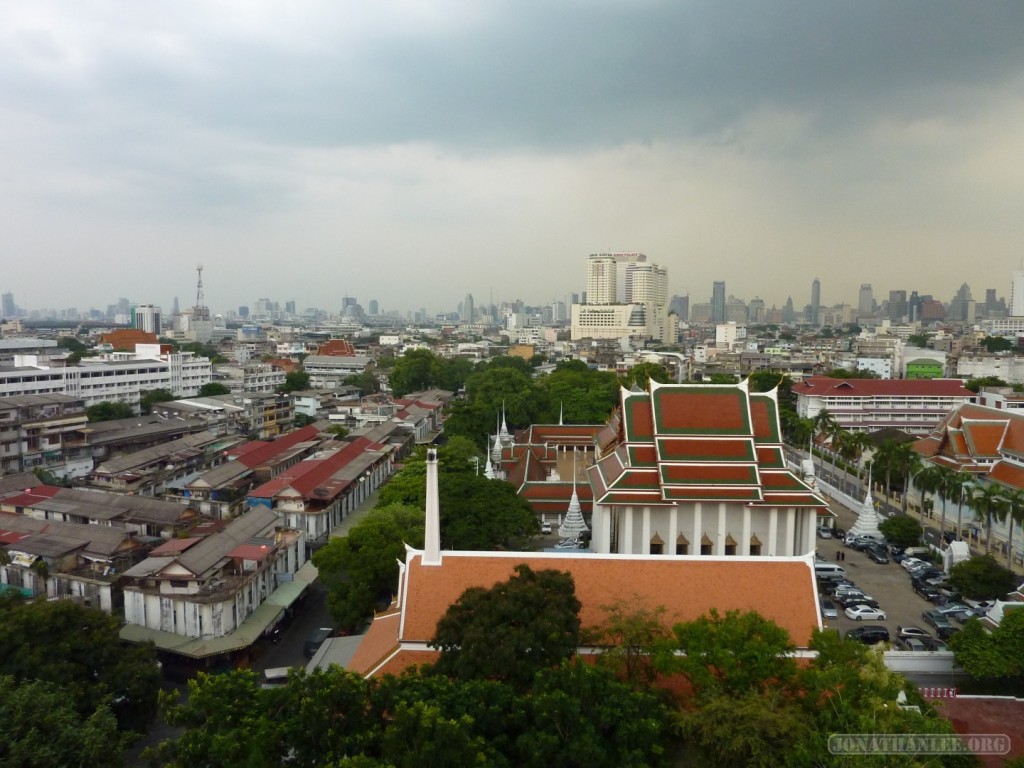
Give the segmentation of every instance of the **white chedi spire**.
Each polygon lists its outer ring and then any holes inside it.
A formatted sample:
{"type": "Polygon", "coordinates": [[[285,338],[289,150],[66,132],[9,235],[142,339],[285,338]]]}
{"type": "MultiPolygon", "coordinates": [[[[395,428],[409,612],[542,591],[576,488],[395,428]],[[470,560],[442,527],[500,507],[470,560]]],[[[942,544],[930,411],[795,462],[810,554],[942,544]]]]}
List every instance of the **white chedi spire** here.
{"type": "MultiPolygon", "coordinates": [[[[495,479],[494,468],[492,462],[490,453],[486,451],[486,457],[485,470],[484,474],[487,479],[495,479]]],[[[491,437],[487,436],[485,443],[485,447],[489,442],[491,437]]]]}
{"type": "Polygon", "coordinates": [[[848,533],[860,535],[867,534],[876,536],[881,536],[879,528],[879,516],[875,508],[873,499],[872,488],[871,470],[869,469],[868,483],[865,498],[858,510],[858,516],[854,525],[850,528],[848,533]]]}
{"type": "Polygon", "coordinates": [[[499,436],[502,446],[506,446],[511,444],[511,437],[507,426],[505,412],[505,405],[503,400],[501,418],[501,423],[499,431],[499,436]]]}
{"type": "Polygon", "coordinates": [[[813,436],[809,439],[808,458],[803,460],[802,464],[803,480],[813,491],[817,491],[818,489],[814,468],[813,455],[813,436]]]}
{"type": "Polygon", "coordinates": [[[559,536],[565,539],[577,538],[583,533],[589,530],[584,520],[576,488],[576,467],[575,463],[576,453],[574,448],[573,463],[573,491],[567,512],[559,529],[559,536]]]}
{"type": "Polygon", "coordinates": [[[422,565],[441,565],[439,500],[437,450],[432,448],[427,450],[426,471],[425,528],[424,537],[424,549],[421,561],[422,565]]]}

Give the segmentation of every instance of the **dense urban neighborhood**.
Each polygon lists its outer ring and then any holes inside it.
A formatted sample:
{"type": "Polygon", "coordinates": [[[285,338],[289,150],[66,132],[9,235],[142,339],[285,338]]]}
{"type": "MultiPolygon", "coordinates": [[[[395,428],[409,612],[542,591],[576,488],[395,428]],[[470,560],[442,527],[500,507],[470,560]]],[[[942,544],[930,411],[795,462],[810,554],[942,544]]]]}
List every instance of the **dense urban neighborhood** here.
{"type": "MultiPolygon", "coordinates": [[[[946,735],[983,728],[968,705],[986,693],[1019,692],[1024,500],[1024,396],[1013,378],[958,376],[962,362],[990,357],[1008,373],[1017,348],[987,353],[1002,336],[963,324],[889,318],[893,300],[850,322],[828,326],[821,311],[787,323],[660,321],[639,334],[582,337],[574,320],[520,307],[476,307],[468,295],[459,314],[411,326],[348,304],[343,317],[315,322],[285,314],[240,322],[197,306],[163,326],[154,307],[131,307],[130,320],[41,324],[8,318],[0,344],[0,558],[8,719],[32,718],[27,699],[112,753],[167,766],[323,764],[360,754],[367,765],[440,764],[542,764],[576,753],[598,765],[829,764],[829,734],[863,732],[946,735]],[[725,738],[731,720],[747,720],[743,739],[725,738]],[[843,709],[821,706],[841,693],[843,709]]],[[[588,281],[613,299],[617,265],[637,291],[642,257],[588,259],[588,281]]],[[[8,738],[10,751],[42,749],[20,725],[8,738]]],[[[53,764],[87,764],[84,749],[53,764]]],[[[642,271],[654,291],[660,272],[642,271]]],[[[80,743],[69,729],[62,750],[80,743]]],[[[1024,752],[1016,731],[1009,749],[1024,752]]]]}

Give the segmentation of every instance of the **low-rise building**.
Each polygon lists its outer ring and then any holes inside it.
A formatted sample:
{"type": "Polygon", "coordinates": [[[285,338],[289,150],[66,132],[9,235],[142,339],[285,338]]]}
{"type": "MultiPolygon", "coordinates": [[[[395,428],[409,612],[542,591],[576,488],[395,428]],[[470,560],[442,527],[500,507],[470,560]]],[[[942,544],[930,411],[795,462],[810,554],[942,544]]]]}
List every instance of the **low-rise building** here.
{"type": "Polygon", "coordinates": [[[80,477],[92,469],[92,460],[87,440],[83,432],[88,423],[83,400],[68,395],[52,394],[48,395],[28,395],[0,398],[0,473],[5,474],[38,469],[43,469],[62,477],[80,477]]]}
{"type": "Polygon", "coordinates": [[[305,590],[312,575],[308,568],[304,579],[300,572],[307,558],[304,538],[300,533],[285,526],[276,512],[260,506],[231,521],[222,529],[206,536],[174,539],[152,551],[148,557],[125,572],[122,581],[125,623],[120,637],[131,642],[153,642],[159,651],[197,660],[230,658],[246,651],[258,638],[270,631],[305,590]]]}

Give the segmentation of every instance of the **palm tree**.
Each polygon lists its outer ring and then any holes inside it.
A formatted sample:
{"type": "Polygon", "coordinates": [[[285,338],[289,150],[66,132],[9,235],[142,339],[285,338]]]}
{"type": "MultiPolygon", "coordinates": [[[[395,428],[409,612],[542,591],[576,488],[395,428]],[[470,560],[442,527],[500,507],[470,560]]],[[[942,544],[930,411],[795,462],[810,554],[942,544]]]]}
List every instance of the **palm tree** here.
{"type": "Polygon", "coordinates": [[[993,517],[1000,515],[1005,505],[1005,500],[999,486],[988,481],[975,489],[971,496],[971,504],[975,511],[976,519],[985,519],[986,536],[985,555],[990,554],[992,526],[993,517]]]}
{"type": "Polygon", "coordinates": [[[1014,527],[1019,524],[1024,526],[1024,490],[1017,488],[1004,487],[1002,493],[1005,505],[997,519],[1001,522],[1008,519],[1007,558],[1007,564],[1012,570],[1013,564],[1013,537],[1014,527]]]}
{"type": "Polygon", "coordinates": [[[943,505],[942,519],[944,525],[945,498],[942,494],[944,485],[946,480],[946,470],[936,464],[928,463],[915,477],[915,484],[921,489],[921,501],[922,511],[926,508],[925,497],[928,493],[942,497],[942,507],[943,505]]]}
{"type": "Polygon", "coordinates": [[[898,443],[892,439],[888,439],[876,450],[872,459],[872,474],[876,481],[881,478],[880,476],[884,477],[884,492],[887,499],[890,494],[890,481],[895,461],[895,453],[898,447],[898,443]]]}
{"type": "Polygon", "coordinates": [[[847,445],[853,453],[853,457],[856,461],[858,465],[858,480],[860,480],[862,467],[860,463],[863,458],[865,451],[872,445],[872,441],[866,432],[858,431],[849,433],[847,440],[847,445]]]}
{"type": "Polygon", "coordinates": [[[958,502],[957,527],[956,532],[956,540],[960,540],[962,535],[962,515],[964,499],[967,492],[971,486],[973,479],[970,474],[962,471],[955,471],[947,478],[947,488],[948,498],[957,498],[958,502]]]}

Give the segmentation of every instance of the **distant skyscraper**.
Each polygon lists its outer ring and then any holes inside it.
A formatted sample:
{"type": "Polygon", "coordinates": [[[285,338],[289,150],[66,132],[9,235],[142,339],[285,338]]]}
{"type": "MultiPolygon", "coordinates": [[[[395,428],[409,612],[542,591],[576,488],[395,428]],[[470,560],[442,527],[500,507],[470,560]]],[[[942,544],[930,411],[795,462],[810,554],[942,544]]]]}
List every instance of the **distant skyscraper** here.
{"type": "Polygon", "coordinates": [[[725,322],[725,281],[713,281],[713,291],[711,300],[712,316],[712,323],[718,323],[725,322]]]}
{"type": "Polygon", "coordinates": [[[613,254],[593,254],[588,258],[587,276],[586,303],[591,305],[616,304],[617,288],[617,272],[615,260],[613,254]]]}
{"type": "Polygon", "coordinates": [[[149,304],[145,304],[132,307],[131,316],[132,327],[141,330],[158,335],[161,333],[161,312],[159,307],[149,304]]]}
{"type": "Polygon", "coordinates": [[[464,323],[473,324],[475,317],[475,312],[474,299],[471,293],[467,293],[463,301],[463,308],[460,318],[464,323]]]}
{"type": "Polygon", "coordinates": [[[240,318],[247,319],[249,316],[249,307],[245,305],[240,305],[238,309],[238,313],[240,318]]]}
{"type": "Polygon", "coordinates": [[[177,296],[173,298],[172,309],[172,318],[180,314],[179,300],[177,296]]]}
{"type": "Polygon", "coordinates": [[[810,312],[811,316],[808,320],[815,326],[820,325],[820,306],[821,308],[820,293],[821,285],[820,281],[817,277],[812,281],[810,312]]]}
{"type": "Polygon", "coordinates": [[[669,308],[669,313],[675,313],[681,322],[687,322],[689,319],[689,295],[681,296],[677,295],[672,297],[669,308]]]}
{"type": "Polygon", "coordinates": [[[858,304],[858,317],[866,318],[874,316],[874,302],[872,288],[872,284],[861,284],[860,288],[858,304]]]}
{"type": "Polygon", "coordinates": [[[368,303],[368,311],[371,316],[379,316],[379,302],[375,299],[371,299],[368,303]]]}
{"type": "Polygon", "coordinates": [[[16,316],[16,307],[13,294],[14,293],[9,292],[2,294],[2,302],[0,302],[0,315],[6,318],[10,318],[16,316]]]}
{"type": "Polygon", "coordinates": [[[764,300],[756,296],[748,303],[748,316],[750,322],[759,324],[765,322],[766,311],[764,300]]]}
{"type": "Polygon", "coordinates": [[[908,315],[907,293],[906,290],[893,290],[889,291],[888,311],[889,320],[893,323],[901,323],[908,315]]]}
{"type": "Polygon", "coordinates": [[[1024,317],[1024,270],[1017,270],[1012,273],[1011,295],[1010,304],[1010,315],[1014,317],[1024,317]]]}
{"type": "Polygon", "coordinates": [[[289,300],[285,302],[285,310],[286,314],[294,316],[296,313],[296,300],[289,300]]]}

